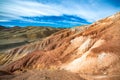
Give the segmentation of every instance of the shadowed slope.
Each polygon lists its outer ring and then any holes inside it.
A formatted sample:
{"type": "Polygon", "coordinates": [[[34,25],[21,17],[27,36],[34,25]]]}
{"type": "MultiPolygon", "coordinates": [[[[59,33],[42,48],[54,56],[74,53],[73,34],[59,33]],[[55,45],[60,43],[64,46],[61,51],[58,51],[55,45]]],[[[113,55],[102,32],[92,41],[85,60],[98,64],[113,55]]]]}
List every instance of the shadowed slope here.
{"type": "Polygon", "coordinates": [[[20,58],[21,58],[27,54],[32,52],[32,51],[41,49],[40,47],[40,43],[42,40],[44,38],[52,34],[53,33],[57,32],[58,31],[62,29],[51,28],[47,27],[24,27],[26,28],[19,27],[15,26],[17,27],[7,28],[5,28],[0,31],[0,65],[6,64],[14,61],[20,58]]]}
{"type": "Polygon", "coordinates": [[[9,28],[0,27],[4,29],[0,29],[0,50],[4,50],[9,49],[23,45],[27,44],[28,43],[35,41],[39,39],[41,39],[50,35],[55,32],[59,31],[61,29],[46,27],[32,27],[34,26],[22,27],[17,26],[9,28]]]}

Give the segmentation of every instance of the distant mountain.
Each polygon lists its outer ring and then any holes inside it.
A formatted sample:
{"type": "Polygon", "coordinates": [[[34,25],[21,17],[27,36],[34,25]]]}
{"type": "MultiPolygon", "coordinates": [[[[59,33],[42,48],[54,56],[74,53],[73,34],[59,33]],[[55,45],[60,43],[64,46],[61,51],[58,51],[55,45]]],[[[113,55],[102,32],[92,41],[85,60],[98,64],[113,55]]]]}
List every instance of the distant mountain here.
{"type": "Polygon", "coordinates": [[[55,32],[59,31],[61,29],[46,27],[41,27],[43,26],[39,27],[31,26],[26,27],[22,27],[16,26],[7,28],[3,26],[0,26],[0,31],[1,29],[0,34],[0,50],[8,49],[14,47],[20,46],[34,41],[41,39],[50,35],[55,32]]]}
{"type": "Polygon", "coordinates": [[[4,29],[6,29],[6,27],[1,25],[0,26],[0,31],[4,29]]]}

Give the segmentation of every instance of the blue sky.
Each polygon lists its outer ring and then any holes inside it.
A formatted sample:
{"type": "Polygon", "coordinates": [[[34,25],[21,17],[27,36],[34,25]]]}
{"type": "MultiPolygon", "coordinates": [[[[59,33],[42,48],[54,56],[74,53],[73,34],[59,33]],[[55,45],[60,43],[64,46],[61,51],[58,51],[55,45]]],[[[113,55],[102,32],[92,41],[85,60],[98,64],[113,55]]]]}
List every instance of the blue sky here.
{"type": "Polygon", "coordinates": [[[70,27],[84,25],[89,24],[98,20],[116,13],[120,11],[120,0],[0,0],[0,7],[1,5],[0,14],[0,25],[8,26],[12,27],[13,26],[45,26],[62,27],[70,27]]]}

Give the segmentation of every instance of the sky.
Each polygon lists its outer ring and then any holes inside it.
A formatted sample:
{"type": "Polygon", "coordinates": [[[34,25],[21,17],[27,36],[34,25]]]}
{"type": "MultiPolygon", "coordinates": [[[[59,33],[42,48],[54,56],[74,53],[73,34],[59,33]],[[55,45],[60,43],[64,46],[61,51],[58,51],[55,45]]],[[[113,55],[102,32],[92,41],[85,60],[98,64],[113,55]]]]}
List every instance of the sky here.
{"type": "Polygon", "coordinates": [[[0,25],[12,27],[15,26],[23,26],[21,27],[28,26],[47,26],[63,28],[67,28],[77,26],[85,25],[90,24],[98,20],[114,14],[120,11],[120,0],[0,0],[0,25]]]}

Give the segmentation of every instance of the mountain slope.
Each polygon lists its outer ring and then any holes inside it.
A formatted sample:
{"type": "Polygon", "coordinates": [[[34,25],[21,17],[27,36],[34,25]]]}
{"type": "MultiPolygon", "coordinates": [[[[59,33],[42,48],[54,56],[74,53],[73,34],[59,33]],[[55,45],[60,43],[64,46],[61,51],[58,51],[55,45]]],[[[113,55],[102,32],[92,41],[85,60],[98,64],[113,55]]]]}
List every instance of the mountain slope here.
{"type": "Polygon", "coordinates": [[[3,50],[12,48],[26,44],[32,42],[36,40],[41,39],[50,35],[55,32],[59,31],[61,29],[46,27],[34,27],[36,26],[32,27],[34,26],[23,27],[15,26],[16,27],[6,28],[2,27],[0,28],[4,28],[0,30],[0,50],[3,50]]]}
{"type": "Polygon", "coordinates": [[[71,29],[64,30],[56,33],[57,34],[52,35],[45,39],[40,43],[42,47],[42,49],[36,50],[27,55],[20,59],[15,61],[12,63],[2,68],[4,70],[10,72],[14,72],[18,70],[31,69],[62,69],[77,73],[81,74],[98,75],[118,75],[120,78],[119,74],[120,76],[120,13],[118,13],[114,15],[98,21],[88,26],[86,26],[86,28],[79,27],[71,29]]]}
{"type": "Polygon", "coordinates": [[[36,46],[36,44],[40,45],[39,44],[42,40],[43,39],[48,36],[62,29],[53,28],[45,27],[32,27],[32,26],[21,28],[23,27],[15,26],[15,27],[9,28],[5,28],[0,31],[0,65],[6,64],[14,61],[20,58],[21,58],[27,54],[35,50],[39,49],[39,47],[40,46],[36,46]]]}

